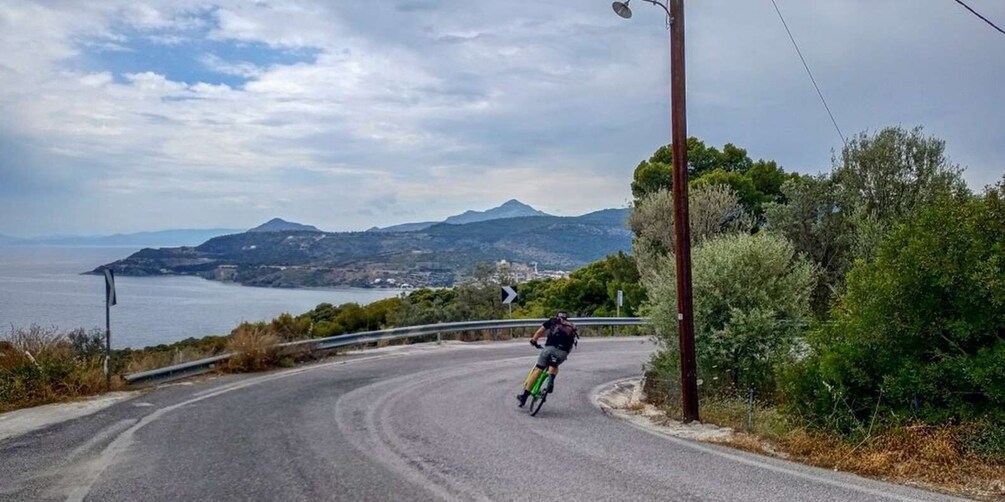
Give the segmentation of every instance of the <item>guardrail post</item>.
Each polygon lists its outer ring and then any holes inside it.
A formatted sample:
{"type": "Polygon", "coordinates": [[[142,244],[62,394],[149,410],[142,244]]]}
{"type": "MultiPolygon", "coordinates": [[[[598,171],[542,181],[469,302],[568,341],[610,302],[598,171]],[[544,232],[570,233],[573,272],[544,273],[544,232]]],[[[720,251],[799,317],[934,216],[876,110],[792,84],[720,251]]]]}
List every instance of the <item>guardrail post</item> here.
{"type": "Polygon", "coordinates": [[[437,331],[437,343],[438,345],[442,345],[442,332],[437,331]]]}

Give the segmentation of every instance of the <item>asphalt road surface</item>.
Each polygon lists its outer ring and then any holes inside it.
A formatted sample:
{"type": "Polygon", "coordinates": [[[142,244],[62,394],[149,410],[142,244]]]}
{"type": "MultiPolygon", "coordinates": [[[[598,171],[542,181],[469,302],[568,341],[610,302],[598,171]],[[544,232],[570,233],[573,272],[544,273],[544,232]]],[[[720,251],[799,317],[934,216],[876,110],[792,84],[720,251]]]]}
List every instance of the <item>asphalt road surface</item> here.
{"type": "Polygon", "coordinates": [[[615,500],[744,501],[755,500],[943,500],[939,495],[708,445],[662,437],[600,412],[590,400],[590,393],[605,383],[638,375],[653,346],[640,339],[586,339],[563,366],[556,389],[537,418],[516,407],[515,394],[538,352],[524,341],[488,344],[429,345],[368,353],[288,370],[255,375],[226,376],[193,383],[165,386],[93,414],[0,442],[0,500],[178,501],[183,500],[615,500]]]}

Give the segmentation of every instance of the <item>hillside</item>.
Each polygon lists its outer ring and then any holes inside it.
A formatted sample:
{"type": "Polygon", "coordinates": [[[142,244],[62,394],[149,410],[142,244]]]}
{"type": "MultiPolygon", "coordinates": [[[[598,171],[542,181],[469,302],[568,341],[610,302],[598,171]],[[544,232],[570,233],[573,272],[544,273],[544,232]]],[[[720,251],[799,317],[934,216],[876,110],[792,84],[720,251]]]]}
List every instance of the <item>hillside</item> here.
{"type": "Polygon", "coordinates": [[[287,221],[280,218],[274,218],[266,222],[247,231],[250,232],[273,232],[296,231],[320,232],[322,231],[312,225],[308,225],[287,221]]]}
{"type": "Polygon", "coordinates": [[[248,285],[282,287],[371,286],[375,279],[394,278],[398,284],[448,286],[478,263],[505,260],[522,263],[537,262],[542,269],[572,270],[609,254],[630,249],[632,236],[625,224],[627,209],[611,209],[576,217],[536,216],[498,219],[459,225],[441,223],[415,232],[364,232],[334,233],[306,231],[253,232],[216,237],[196,247],[144,249],[123,260],[109,264],[121,275],[151,276],[156,275],[194,275],[210,279],[232,281],[248,285]]]}

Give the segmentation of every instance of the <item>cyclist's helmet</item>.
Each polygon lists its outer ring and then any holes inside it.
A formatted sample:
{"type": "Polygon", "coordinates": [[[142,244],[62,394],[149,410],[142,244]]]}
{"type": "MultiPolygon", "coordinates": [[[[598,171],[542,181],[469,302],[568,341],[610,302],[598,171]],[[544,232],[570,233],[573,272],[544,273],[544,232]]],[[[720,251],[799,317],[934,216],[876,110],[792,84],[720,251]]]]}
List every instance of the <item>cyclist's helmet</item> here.
{"type": "Polygon", "coordinates": [[[568,316],[567,312],[563,311],[560,311],[556,313],[556,318],[563,320],[568,320],[568,316]]]}

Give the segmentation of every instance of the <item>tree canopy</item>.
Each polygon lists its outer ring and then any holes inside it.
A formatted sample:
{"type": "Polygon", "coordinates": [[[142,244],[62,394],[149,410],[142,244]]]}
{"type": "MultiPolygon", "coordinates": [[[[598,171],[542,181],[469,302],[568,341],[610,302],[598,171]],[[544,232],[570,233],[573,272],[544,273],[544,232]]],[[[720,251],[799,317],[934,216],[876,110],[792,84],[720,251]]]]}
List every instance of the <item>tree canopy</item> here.
{"type": "MultiPolygon", "coordinates": [[[[782,196],[781,187],[785,180],[793,177],[771,160],[751,160],[746,150],[731,143],[725,144],[721,150],[713,146],[708,146],[698,138],[690,137],[687,142],[688,162],[688,176],[692,187],[714,185],[728,186],[736,192],[747,209],[759,215],[762,203],[781,200],[782,196]]],[[[672,191],[672,145],[665,145],[657,149],[650,158],[639,163],[635,170],[631,186],[636,205],[640,205],[646,197],[662,190],[672,191]]]]}

